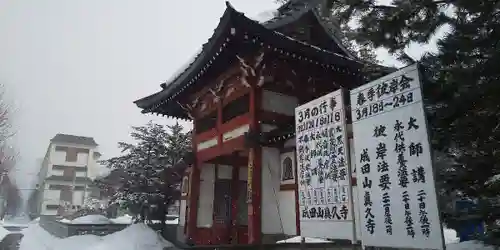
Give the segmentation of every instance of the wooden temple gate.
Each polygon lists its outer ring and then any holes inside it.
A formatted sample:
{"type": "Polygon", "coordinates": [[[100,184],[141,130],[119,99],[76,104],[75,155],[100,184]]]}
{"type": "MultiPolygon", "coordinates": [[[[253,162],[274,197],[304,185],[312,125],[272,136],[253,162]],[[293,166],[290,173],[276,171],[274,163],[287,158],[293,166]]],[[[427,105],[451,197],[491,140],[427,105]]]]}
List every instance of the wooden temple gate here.
{"type": "MultiPolygon", "coordinates": [[[[319,19],[313,4],[305,5],[297,1],[291,1],[278,9],[279,15],[266,23],[259,23],[248,18],[228,4],[226,10],[212,36],[189,66],[158,92],[135,102],[146,113],[154,113],[193,121],[193,145],[195,160],[186,175],[183,191],[183,198],[185,202],[185,227],[182,232],[188,241],[198,245],[221,244],[250,244],[261,243],[266,235],[262,226],[266,219],[261,213],[268,204],[262,204],[263,186],[263,162],[270,159],[262,157],[264,148],[278,149],[278,153],[295,150],[287,141],[293,141],[295,120],[294,109],[299,105],[342,87],[351,88],[359,85],[368,80],[360,71],[365,65],[357,60],[344,48],[319,19]],[[212,212],[211,216],[203,213],[212,212]]],[[[280,190],[291,190],[294,198],[293,218],[284,218],[294,221],[293,233],[300,234],[296,179],[290,179],[290,171],[286,171],[290,183],[280,186],[280,190]]],[[[297,175],[295,167],[292,174],[297,175]]]]}

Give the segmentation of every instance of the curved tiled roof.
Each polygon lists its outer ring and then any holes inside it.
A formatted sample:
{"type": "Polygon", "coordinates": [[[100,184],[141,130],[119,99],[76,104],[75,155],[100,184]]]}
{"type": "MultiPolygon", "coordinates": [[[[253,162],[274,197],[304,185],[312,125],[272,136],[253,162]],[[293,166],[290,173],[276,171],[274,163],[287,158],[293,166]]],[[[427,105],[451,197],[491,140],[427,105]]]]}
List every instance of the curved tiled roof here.
{"type": "MultiPolygon", "coordinates": [[[[217,58],[229,41],[229,38],[233,32],[238,32],[238,29],[243,29],[247,32],[252,32],[266,40],[265,43],[278,43],[281,49],[291,52],[301,53],[304,58],[312,59],[321,61],[320,64],[333,65],[337,65],[350,68],[360,68],[364,63],[356,60],[347,54],[340,54],[311,45],[297,40],[278,32],[274,29],[295,21],[306,13],[311,13],[319,0],[308,0],[306,4],[301,1],[292,0],[278,9],[279,15],[263,24],[261,24],[246,17],[241,13],[237,11],[226,1],[227,7],[220,21],[211,38],[203,45],[201,50],[186,66],[179,71],[180,73],[169,82],[162,84],[162,90],[153,94],[135,101],[134,103],[146,113],[153,112],[161,105],[172,99],[179,93],[185,89],[190,85],[196,82],[217,58]]],[[[173,109],[180,109],[180,107],[173,107],[173,109]]]]}

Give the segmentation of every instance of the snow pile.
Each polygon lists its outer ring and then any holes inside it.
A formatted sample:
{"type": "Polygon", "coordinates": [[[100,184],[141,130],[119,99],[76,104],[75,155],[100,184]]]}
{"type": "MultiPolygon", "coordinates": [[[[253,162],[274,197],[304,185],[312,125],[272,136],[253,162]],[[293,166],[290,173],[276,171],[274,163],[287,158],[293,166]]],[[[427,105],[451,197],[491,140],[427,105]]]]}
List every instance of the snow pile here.
{"type": "Polygon", "coordinates": [[[124,215],[116,218],[114,218],[110,219],[111,222],[117,224],[132,224],[133,222],[133,217],[127,214],[124,215]]]}
{"type": "Polygon", "coordinates": [[[53,236],[36,223],[28,225],[28,228],[22,230],[23,235],[24,235],[20,243],[20,250],[30,250],[47,249],[51,249],[51,247],[57,239],[57,238],[53,236]]]}
{"type": "Polygon", "coordinates": [[[10,231],[9,231],[3,227],[1,225],[0,228],[0,241],[2,241],[9,233],[10,235],[10,231]]]}
{"type": "Polygon", "coordinates": [[[78,217],[71,221],[72,224],[111,224],[111,221],[106,217],[102,215],[85,215],[87,216],[78,217]]]}
{"type": "Polygon", "coordinates": [[[38,217],[34,219],[27,224],[36,224],[40,221],[40,217],[38,217]]]}
{"type": "MultiPolygon", "coordinates": [[[[446,244],[458,243],[459,239],[455,230],[446,228],[443,229],[445,241],[446,244]]],[[[275,243],[300,243],[301,241],[301,236],[298,236],[287,239],[278,241],[275,243]]],[[[327,243],[332,241],[330,241],[318,238],[315,238],[305,237],[305,242],[308,243],[327,243]]],[[[462,248],[457,248],[460,249],[462,248]]]]}
{"type": "MultiPolygon", "coordinates": [[[[79,236],[75,236],[59,239],[58,237],[57,239],[52,241],[52,245],[47,249],[56,250],[70,249],[73,250],[90,250],[89,246],[92,246],[97,244],[101,241],[101,237],[94,235],[81,235],[79,236]]],[[[37,248],[33,248],[30,250],[37,250],[41,248],[39,247],[37,248]]],[[[21,246],[20,250],[24,250],[21,246]]],[[[22,238],[21,243],[23,240],[22,238]]]]}
{"type": "Polygon", "coordinates": [[[472,241],[467,241],[465,242],[449,244],[446,245],[446,249],[449,250],[493,250],[496,249],[492,246],[487,246],[481,243],[482,242],[472,241]]]}
{"type": "MultiPolygon", "coordinates": [[[[280,244],[283,243],[301,243],[301,236],[296,236],[288,239],[277,241],[276,243],[280,244]]],[[[305,237],[305,243],[331,243],[331,241],[326,240],[317,238],[305,237]]]]}
{"type": "Polygon", "coordinates": [[[166,247],[172,247],[173,245],[169,242],[165,240],[146,225],[141,223],[137,224],[134,224],[121,231],[115,233],[107,236],[102,237],[102,239],[99,243],[92,246],[86,250],[110,250],[114,249],[129,250],[135,250],[139,249],[144,250],[162,250],[166,247]]]}
{"type": "Polygon", "coordinates": [[[166,247],[172,247],[172,244],[162,239],[160,236],[147,226],[143,224],[134,224],[121,231],[105,236],[101,237],[93,235],[86,235],[76,236],[60,239],[53,236],[42,228],[37,224],[31,224],[28,228],[23,231],[24,236],[21,241],[19,250],[37,250],[41,249],[60,250],[111,250],[115,249],[128,250],[161,250],[166,247]]]}
{"type": "Polygon", "coordinates": [[[457,238],[457,232],[455,230],[446,228],[443,228],[443,229],[445,244],[458,243],[460,240],[458,236],[457,238]]]}
{"type": "Polygon", "coordinates": [[[60,220],[59,221],[59,222],[67,224],[71,224],[72,222],[72,221],[65,218],[64,218],[60,220]]]}

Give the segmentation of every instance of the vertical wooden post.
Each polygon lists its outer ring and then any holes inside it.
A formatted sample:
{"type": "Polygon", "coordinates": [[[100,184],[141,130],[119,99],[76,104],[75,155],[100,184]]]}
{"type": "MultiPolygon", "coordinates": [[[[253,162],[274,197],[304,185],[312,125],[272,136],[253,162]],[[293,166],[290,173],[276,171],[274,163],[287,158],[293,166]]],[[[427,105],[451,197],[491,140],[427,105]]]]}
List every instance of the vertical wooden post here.
{"type": "Polygon", "coordinates": [[[192,168],[189,185],[190,185],[190,188],[188,196],[188,211],[187,232],[188,240],[194,243],[197,239],[196,238],[197,216],[198,204],[200,185],[200,166],[198,162],[195,162],[192,168]]]}
{"type": "MultiPolygon", "coordinates": [[[[254,145],[249,149],[248,178],[248,195],[247,199],[248,207],[248,244],[259,244],[261,241],[261,196],[262,148],[258,145],[254,145]]],[[[260,133],[260,127],[258,113],[260,111],[261,101],[261,94],[260,89],[257,88],[256,84],[252,84],[250,91],[250,103],[249,107],[250,125],[250,130],[255,131],[258,136],[260,133]]]]}
{"type": "Polygon", "coordinates": [[[301,235],[300,228],[300,211],[299,200],[299,196],[298,173],[298,163],[299,165],[297,154],[296,147],[294,147],[293,151],[295,158],[295,167],[294,171],[295,177],[294,175],[295,183],[295,191],[294,189],[295,197],[295,207],[296,215],[295,219],[296,223],[296,233],[297,235],[301,235]]]}
{"type": "MultiPolygon", "coordinates": [[[[238,205],[239,199],[239,191],[240,193],[239,187],[240,183],[239,176],[239,172],[240,166],[236,165],[238,164],[233,164],[232,167],[232,180],[231,187],[232,185],[231,192],[232,192],[231,197],[232,195],[231,204],[231,225],[230,232],[231,244],[238,244],[238,223],[237,218],[238,220],[239,203],[238,205]]],[[[236,153],[233,157],[237,156],[236,153]]]]}
{"type": "Polygon", "coordinates": [[[192,139],[192,149],[194,152],[195,158],[193,162],[192,168],[189,179],[189,185],[187,205],[187,212],[188,216],[187,225],[187,240],[192,243],[195,243],[197,239],[196,233],[197,221],[197,216],[198,204],[200,185],[200,171],[201,163],[198,162],[196,155],[197,150],[196,137],[196,121],[194,118],[193,122],[192,139]]]}

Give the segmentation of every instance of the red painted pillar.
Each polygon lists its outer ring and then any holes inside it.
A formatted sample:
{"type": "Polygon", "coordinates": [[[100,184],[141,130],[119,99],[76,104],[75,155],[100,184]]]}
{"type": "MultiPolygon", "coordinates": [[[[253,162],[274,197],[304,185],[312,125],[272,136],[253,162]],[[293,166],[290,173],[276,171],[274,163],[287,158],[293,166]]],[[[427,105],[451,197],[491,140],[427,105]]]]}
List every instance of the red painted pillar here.
{"type": "Polygon", "coordinates": [[[196,242],[197,238],[196,232],[198,203],[199,194],[200,186],[200,170],[198,164],[199,163],[195,163],[192,169],[190,179],[190,188],[188,198],[188,211],[187,232],[188,240],[193,241],[191,242],[196,242]]]}
{"type": "MultiPolygon", "coordinates": [[[[259,146],[255,146],[249,149],[248,176],[248,191],[247,195],[248,211],[248,244],[259,244],[261,241],[261,194],[262,148],[259,146]]],[[[260,110],[261,98],[261,91],[254,84],[250,90],[250,107],[249,111],[250,119],[250,129],[258,134],[260,133],[260,127],[258,114],[260,110]]]]}
{"type": "Polygon", "coordinates": [[[187,237],[188,241],[195,243],[198,239],[196,233],[197,224],[197,220],[198,202],[200,190],[200,171],[201,163],[199,163],[196,156],[197,148],[195,137],[196,137],[196,120],[193,121],[192,140],[192,149],[195,153],[195,157],[191,171],[189,179],[189,188],[187,200],[188,209],[187,214],[188,218],[187,223],[187,237]]]}

